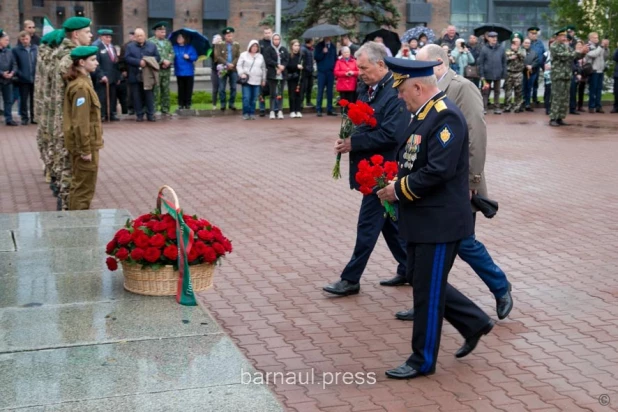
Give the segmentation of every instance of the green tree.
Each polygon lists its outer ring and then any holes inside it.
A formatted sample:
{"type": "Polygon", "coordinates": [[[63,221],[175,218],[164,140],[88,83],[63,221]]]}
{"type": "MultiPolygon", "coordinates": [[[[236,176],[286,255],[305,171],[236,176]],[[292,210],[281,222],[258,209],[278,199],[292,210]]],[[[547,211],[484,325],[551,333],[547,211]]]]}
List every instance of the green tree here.
{"type": "MultiPolygon", "coordinates": [[[[287,38],[300,38],[305,30],[321,23],[337,24],[349,30],[352,38],[358,36],[358,23],[362,20],[370,19],[377,27],[384,26],[397,29],[401,16],[393,0],[295,0],[294,2],[304,1],[306,3],[303,10],[295,14],[282,16],[282,24],[288,25],[287,38]]],[[[264,20],[270,20],[269,16],[264,20]]]]}
{"type": "Polygon", "coordinates": [[[575,25],[577,28],[577,33],[580,38],[586,40],[589,33],[594,31],[599,33],[600,38],[608,38],[612,49],[615,47],[618,40],[618,0],[551,0],[550,7],[554,12],[553,27],[558,28],[568,25],[575,25]]]}

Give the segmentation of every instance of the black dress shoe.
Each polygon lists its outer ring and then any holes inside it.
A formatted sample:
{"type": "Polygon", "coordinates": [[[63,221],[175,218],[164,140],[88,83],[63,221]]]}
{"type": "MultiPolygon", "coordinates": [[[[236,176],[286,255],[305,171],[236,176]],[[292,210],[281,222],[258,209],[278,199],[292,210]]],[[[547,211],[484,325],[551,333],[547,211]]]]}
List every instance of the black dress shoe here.
{"type": "Polygon", "coordinates": [[[137,118],[136,121],[138,122],[142,122],[145,120],[142,118],[137,118]]]}
{"type": "Polygon", "coordinates": [[[396,286],[405,285],[407,282],[406,277],[402,275],[398,274],[396,276],[390,279],[381,281],[378,283],[382,286],[396,286]]]}
{"type": "Polygon", "coordinates": [[[569,124],[565,122],[561,119],[558,119],[556,122],[559,124],[557,125],[564,126],[569,126],[569,124]]]}
{"type": "Polygon", "coordinates": [[[494,325],[494,321],[490,320],[477,334],[467,339],[462,347],[456,352],[455,357],[458,358],[462,358],[466,356],[472,352],[476,347],[480,339],[483,335],[487,335],[492,329],[494,325]]]}
{"type": "Polygon", "coordinates": [[[346,296],[356,294],[358,294],[360,290],[360,284],[353,284],[346,280],[341,280],[339,281],[328,285],[323,288],[323,290],[329,293],[341,296],[346,296]]]}
{"type": "Polygon", "coordinates": [[[156,119],[153,117],[149,118],[148,117],[147,121],[152,122],[156,122],[156,119]]]}
{"type": "Polygon", "coordinates": [[[328,112],[327,115],[330,116],[334,116],[334,117],[338,116],[338,114],[333,112],[328,112]]]}
{"type": "Polygon", "coordinates": [[[120,121],[120,119],[116,116],[112,116],[111,119],[111,121],[120,121]]]}
{"type": "Polygon", "coordinates": [[[525,111],[532,112],[535,110],[529,106],[527,106],[526,108],[525,106],[525,111]]]}
{"type": "Polygon", "coordinates": [[[35,125],[39,124],[37,122],[31,119],[30,122],[31,124],[35,125]]]}
{"type": "Polygon", "coordinates": [[[394,379],[412,379],[421,376],[425,376],[433,373],[424,374],[418,371],[406,363],[404,363],[396,368],[388,370],[385,373],[387,377],[394,379]]]}
{"type": "Polygon", "coordinates": [[[580,115],[580,113],[575,110],[571,110],[573,111],[569,111],[569,114],[574,115],[580,115]]]}
{"type": "Polygon", "coordinates": [[[413,321],[414,319],[414,310],[412,307],[411,309],[397,312],[395,315],[396,318],[400,320],[407,321],[413,321]]]}
{"type": "Polygon", "coordinates": [[[509,284],[508,290],[506,294],[501,297],[496,299],[496,310],[498,318],[501,320],[505,319],[509,314],[513,307],[513,302],[511,294],[512,286],[509,284]]]}
{"type": "Polygon", "coordinates": [[[317,117],[322,117],[323,116],[321,112],[317,112],[317,117]]]}
{"type": "Polygon", "coordinates": [[[233,111],[236,111],[237,110],[236,107],[232,106],[230,106],[229,109],[233,111]]]}
{"type": "Polygon", "coordinates": [[[550,125],[552,127],[558,127],[561,125],[555,120],[550,120],[549,126],[550,125]]]}
{"type": "Polygon", "coordinates": [[[17,124],[16,122],[11,120],[11,121],[6,122],[6,125],[9,126],[18,126],[18,122],[17,124]]]}

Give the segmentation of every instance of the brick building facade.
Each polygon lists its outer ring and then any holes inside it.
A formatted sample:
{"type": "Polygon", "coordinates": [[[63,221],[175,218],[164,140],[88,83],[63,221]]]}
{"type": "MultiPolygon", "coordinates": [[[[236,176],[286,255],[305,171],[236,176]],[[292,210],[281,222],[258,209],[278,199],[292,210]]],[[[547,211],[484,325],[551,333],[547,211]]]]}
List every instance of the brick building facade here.
{"type": "MultiPolygon", "coordinates": [[[[47,16],[55,27],[59,27],[65,19],[81,12],[86,16],[92,18],[94,30],[104,27],[112,28],[117,34],[113,42],[119,43],[128,36],[129,31],[137,27],[150,28],[155,21],[166,20],[173,29],[188,27],[204,33],[210,38],[228,25],[236,28],[236,40],[245,45],[251,38],[261,38],[261,28],[258,23],[265,17],[275,13],[275,0],[101,0],[79,1],[47,0],[11,0],[3,2],[0,11],[0,26],[15,38],[24,19],[34,19],[40,28],[43,16],[47,16]]],[[[468,34],[474,26],[487,21],[493,21],[506,24],[517,30],[535,24],[547,31],[548,0],[394,0],[402,16],[397,32],[401,34],[408,28],[424,23],[438,35],[451,22],[455,24],[462,35],[468,34]]],[[[302,0],[300,4],[282,0],[282,13],[302,6],[302,0]]],[[[362,21],[358,28],[362,34],[376,29],[372,22],[362,21]]]]}

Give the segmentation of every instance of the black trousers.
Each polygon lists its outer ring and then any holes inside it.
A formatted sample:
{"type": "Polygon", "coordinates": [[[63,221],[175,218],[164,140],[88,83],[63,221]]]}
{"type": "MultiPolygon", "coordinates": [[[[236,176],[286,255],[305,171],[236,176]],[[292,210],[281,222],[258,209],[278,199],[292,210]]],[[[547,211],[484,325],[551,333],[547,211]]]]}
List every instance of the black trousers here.
{"type": "Polygon", "coordinates": [[[343,99],[347,100],[352,103],[355,103],[357,98],[357,95],[355,91],[347,91],[343,92],[339,92],[341,99],[343,99]]]}
{"type": "MultiPolygon", "coordinates": [[[[101,118],[106,120],[108,111],[107,108],[108,103],[107,98],[106,85],[103,83],[96,83],[95,89],[101,104],[101,118]]],[[[117,85],[114,83],[109,83],[110,112],[110,117],[116,117],[117,107],[116,109],[117,95],[117,85]]]]}
{"type": "Polygon", "coordinates": [[[297,78],[288,80],[288,93],[290,112],[301,112],[302,109],[301,90],[296,90],[300,80],[297,76],[297,78]]]}
{"type": "Polygon", "coordinates": [[[359,282],[368,262],[370,256],[373,251],[381,232],[393,256],[398,263],[397,272],[400,275],[406,275],[406,262],[405,243],[400,239],[397,223],[384,216],[384,208],[376,194],[363,196],[359,213],[358,221],[356,242],[352,257],[350,261],[346,266],[341,275],[341,279],[350,281],[355,283],[359,282]]]}
{"type": "Polygon", "coordinates": [[[34,114],[33,106],[34,106],[33,98],[34,98],[34,83],[18,83],[19,92],[20,96],[20,116],[23,121],[33,120],[34,114]]]}
{"type": "Polygon", "coordinates": [[[135,112],[138,119],[143,118],[145,111],[148,119],[154,118],[154,95],[153,90],[144,90],[143,82],[138,83],[131,83],[131,91],[133,99],[135,112]]]}
{"type": "Polygon", "coordinates": [[[192,103],[192,98],[194,83],[194,76],[177,76],[178,94],[178,106],[186,108],[190,107],[192,103]]]}
{"type": "Polygon", "coordinates": [[[116,88],[116,94],[118,103],[121,105],[121,110],[122,114],[128,114],[128,108],[131,107],[132,109],[132,102],[129,101],[129,87],[127,81],[122,81],[116,88]],[[130,102],[130,107],[129,105],[130,102]]]}
{"type": "Polygon", "coordinates": [[[407,247],[407,256],[408,278],[413,288],[414,310],[415,318],[413,327],[412,344],[412,354],[405,363],[422,373],[427,374],[435,371],[440,343],[442,323],[444,318],[455,327],[465,339],[475,336],[491,319],[479,307],[448,283],[448,276],[458,252],[459,242],[454,242],[439,244],[421,244],[408,242],[407,247]]]}
{"type": "Polygon", "coordinates": [[[551,83],[549,84],[545,84],[544,87],[544,105],[546,112],[547,115],[549,115],[551,107],[551,83]]]}
{"type": "Polygon", "coordinates": [[[311,97],[313,86],[313,73],[305,71],[304,70],[302,74],[301,85],[301,106],[304,101],[306,105],[311,105],[311,97]]]}

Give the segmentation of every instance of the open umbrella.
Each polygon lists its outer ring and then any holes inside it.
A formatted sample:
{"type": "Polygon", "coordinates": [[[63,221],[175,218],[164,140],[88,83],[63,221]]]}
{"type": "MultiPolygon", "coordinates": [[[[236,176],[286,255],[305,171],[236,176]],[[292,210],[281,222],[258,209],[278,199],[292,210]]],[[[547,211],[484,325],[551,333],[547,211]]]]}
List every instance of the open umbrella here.
{"type": "Polygon", "coordinates": [[[435,34],[432,29],[424,26],[417,26],[408,30],[403,34],[402,38],[402,42],[408,43],[413,38],[418,39],[424,33],[427,37],[428,43],[430,44],[434,43],[435,39],[435,34]]]}
{"type": "Polygon", "coordinates": [[[302,36],[304,39],[317,38],[330,37],[343,35],[348,33],[349,31],[337,25],[325,24],[320,24],[309,29],[304,32],[302,36]]]}
{"type": "Polygon", "coordinates": [[[192,45],[195,49],[199,57],[200,56],[206,56],[211,49],[211,45],[209,40],[205,36],[198,32],[192,29],[186,28],[182,28],[171,33],[168,37],[170,41],[175,45],[178,34],[182,34],[186,41],[186,44],[192,45]]]}
{"type": "Polygon", "coordinates": [[[498,35],[498,42],[509,40],[512,33],[512,29],[504,25],[496,23],[486,23],[479,26],[474,29],[474,35],[478,37],[482,37],[486,32],[495,31],[498,35]]]}
{"type": "Polygon", "coordinates": [[[393,56],[397,54],[401,47],[401,42],[398,34],[389,30],[385,29],[379,29],[366,35],[363,41],[363,43],[374,40],[377,37],[382,37],[383,41],[387,48],[391,51],[393,56]]]}

